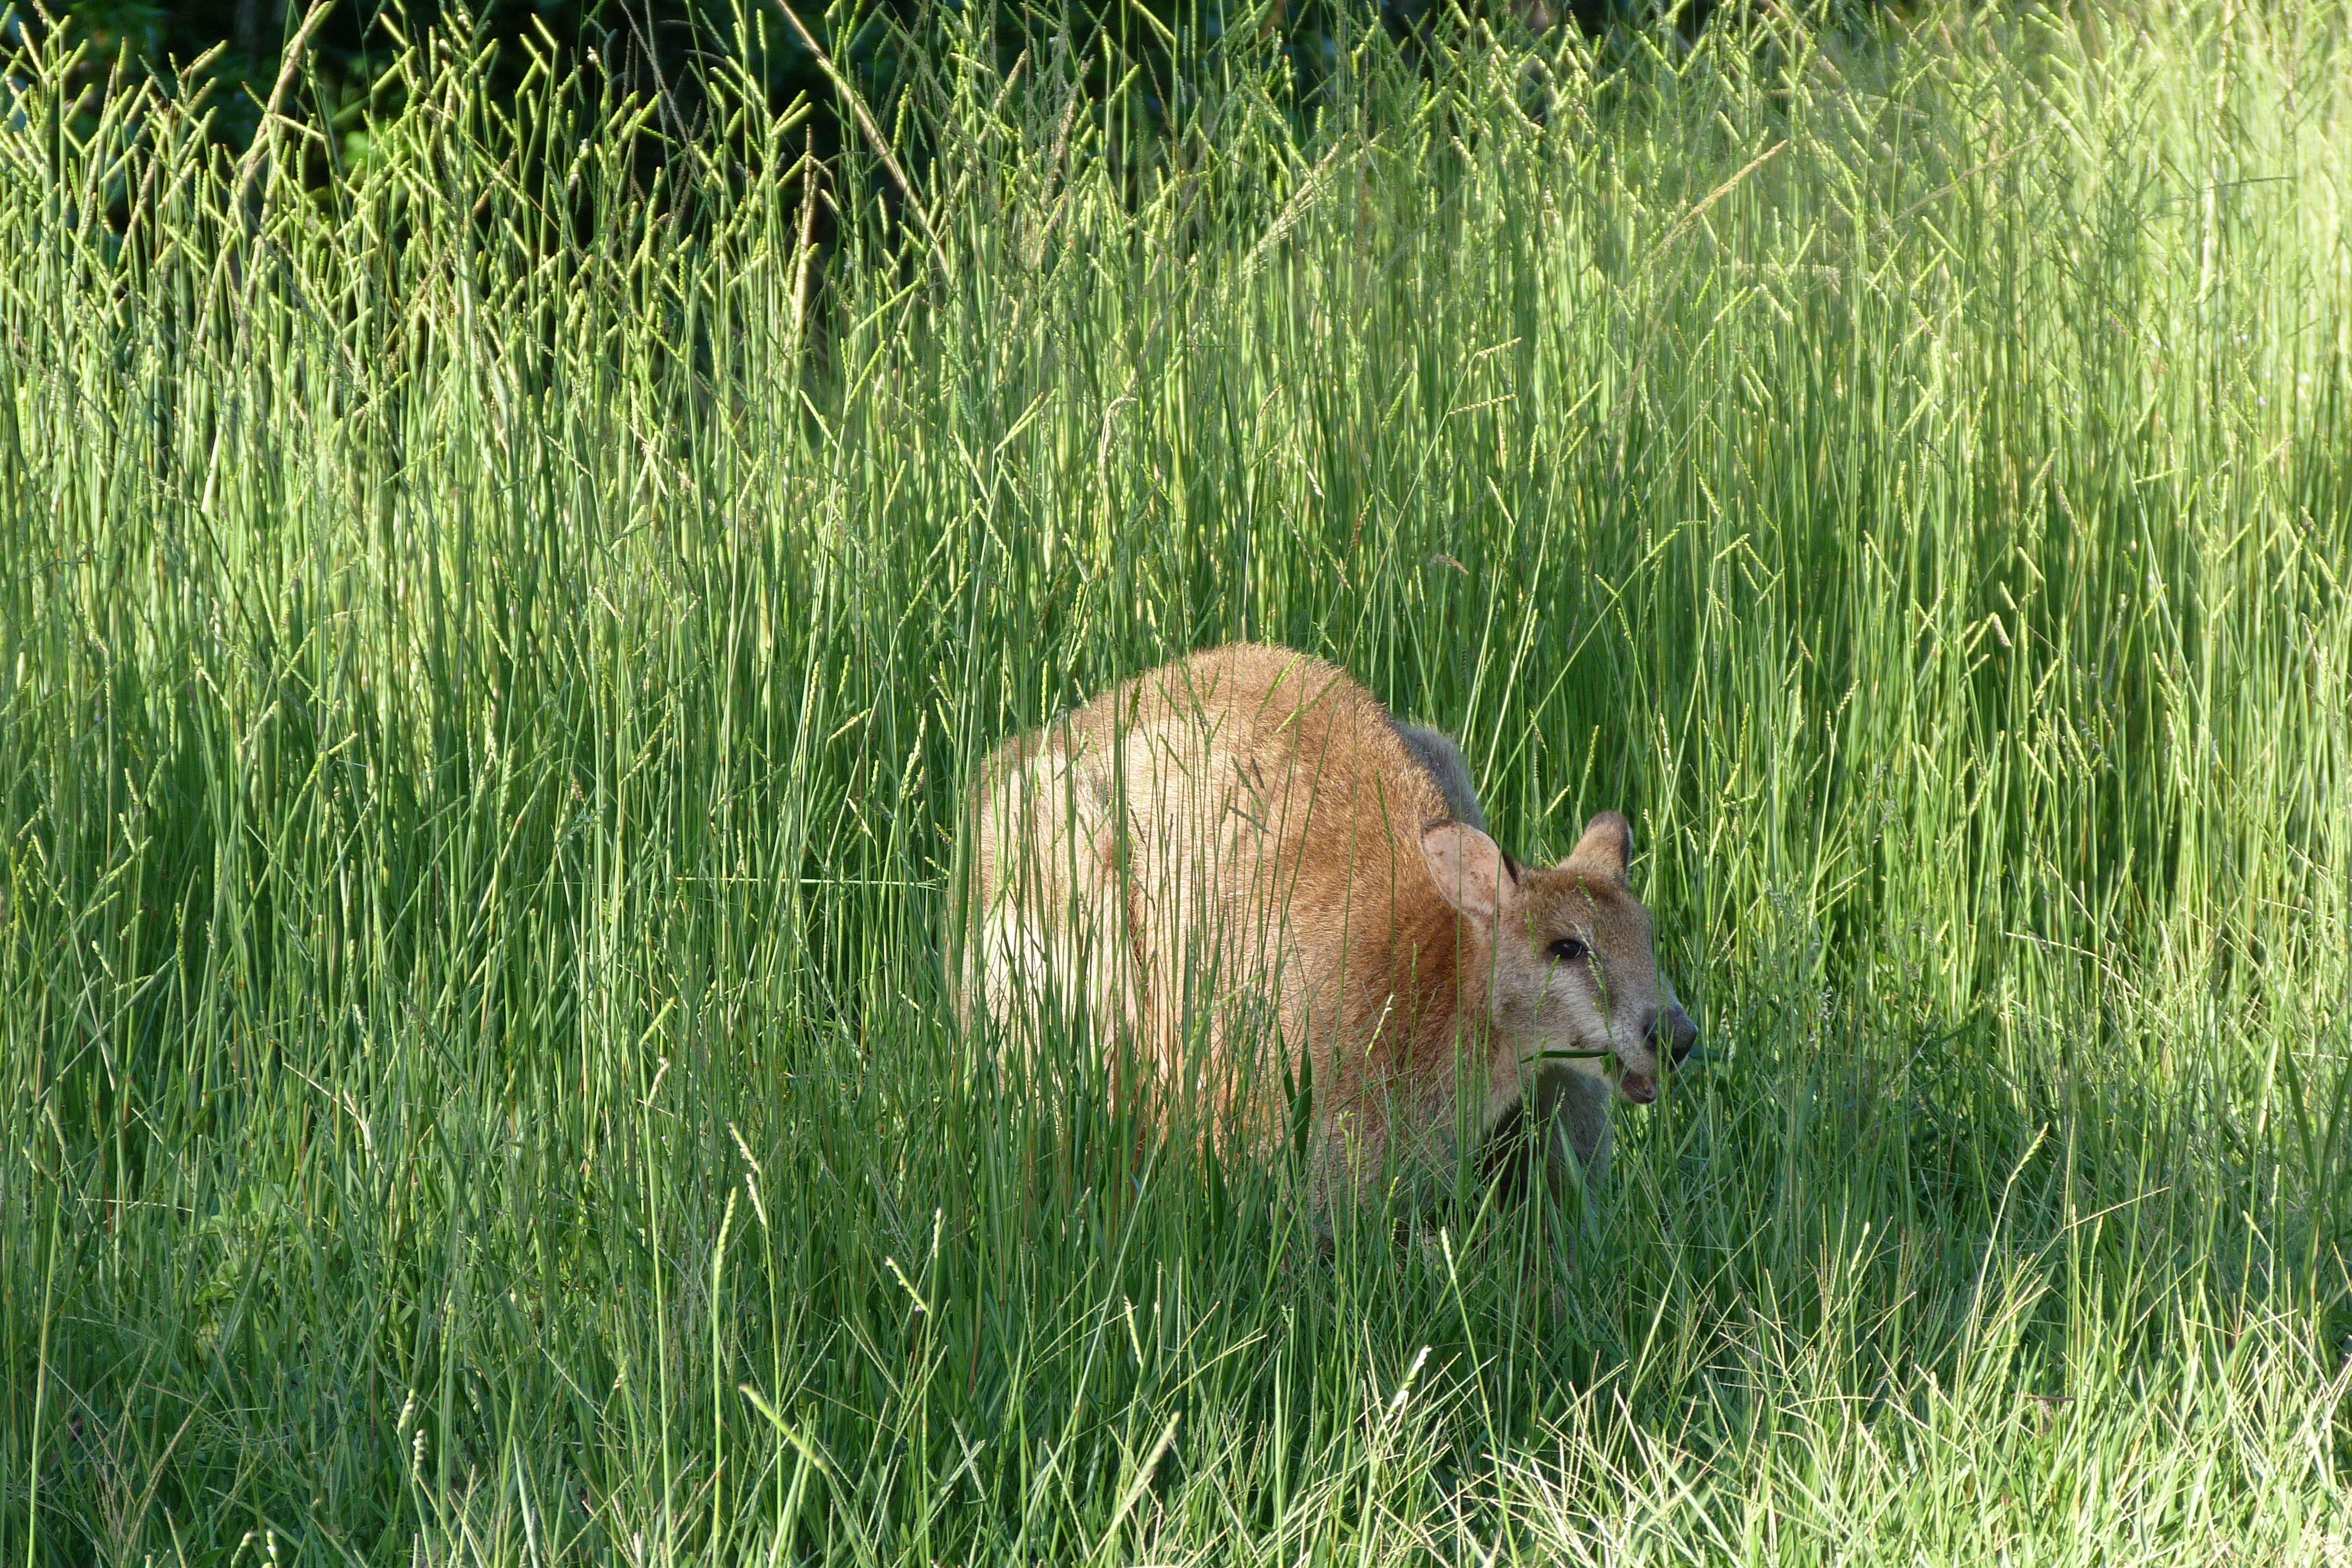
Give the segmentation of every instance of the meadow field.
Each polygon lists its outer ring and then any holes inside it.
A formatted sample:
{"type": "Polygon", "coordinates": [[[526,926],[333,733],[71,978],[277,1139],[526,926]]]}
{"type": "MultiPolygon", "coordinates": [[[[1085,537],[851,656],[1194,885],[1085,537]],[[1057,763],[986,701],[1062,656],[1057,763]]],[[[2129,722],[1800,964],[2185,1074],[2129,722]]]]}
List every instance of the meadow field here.
{"type": "Polygon", "coordinates": [[[2352,5],[2194,0],[2171,8],[1925,9],[1879,26],[1717,26],[1693,50],[1461,36],[1417,58],[1343,32],[1313,112],[1241,25],[1151,121],[1063,49],[1005,62],[977,28],[882,104],[828,182],[802,179],[807,124],[714,71],[700,121],[576,88],[562,50],[505,93],[463,30],[413,35],[395,113],[330,139],[286,103],[249,153],[215,146],[190,104],[16,37],[0,116],[0,1552],[5,1564],[2205,1564],[2352,1566],[2352,5]],[[1709,1047],[1654,1108],[1622,1108],[1611,1190],[1580,1216],[1476,1181],[1321,1246],[1284,1160],[1211,1162],[1123,1124],[1081,1044],[1029,1079],[957,1031],[946,990],[960,789],[1001,738],[1166,657],[1243,636],[1314,649],[1463,741],[1507,847],[1557,858],[1595,809],[1627,812],[1666,964],[1709,1047]]]}

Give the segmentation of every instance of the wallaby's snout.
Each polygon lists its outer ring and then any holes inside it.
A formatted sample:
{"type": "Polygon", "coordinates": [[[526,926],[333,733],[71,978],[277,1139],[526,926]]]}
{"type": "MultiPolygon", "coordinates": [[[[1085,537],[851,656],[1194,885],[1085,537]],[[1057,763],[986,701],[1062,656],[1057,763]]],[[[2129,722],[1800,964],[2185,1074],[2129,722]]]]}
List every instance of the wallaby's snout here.
{"type": "Polygon", "coordinates": [[[1620,1081],[1620,1090],[1630,1102],[1643,1104],[1654,1103],[1658,1094],[1657,1069],[1663,1062],[1680,1068],[1694,1047],[1698,1033],[1696,1026],[1676,1001],[1669,999],[1665,1007],[1650,1012],[1642,1030],[1646,1062],[1629,1061],[1620,1081]]]}
{"type": "Polygon", "coordinates": [[[1678,1068],[1686,1060],[1697,1040],[1699,1030],[1678,1002],[1670,1001],[1666,1008],[1653,1016],[1646,1035],[1655,1050],[1678,1068]]]}

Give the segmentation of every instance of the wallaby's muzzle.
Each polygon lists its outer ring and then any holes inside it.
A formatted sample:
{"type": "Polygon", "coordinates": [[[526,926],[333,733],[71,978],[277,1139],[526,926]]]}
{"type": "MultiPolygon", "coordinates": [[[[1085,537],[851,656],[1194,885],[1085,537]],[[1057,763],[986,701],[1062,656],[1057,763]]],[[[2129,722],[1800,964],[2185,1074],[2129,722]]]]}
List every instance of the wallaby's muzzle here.
{"type": "Polygon", "coordinates": [[[1667,1007],[1652,1020],[1648,1037],[1654,1049],[1676,1067],[1681,1066],[1689,1056],[1697,1040],[1698,1031],[1695,1023],[1677,1002],[1670,1002],[1667,1007]]]}

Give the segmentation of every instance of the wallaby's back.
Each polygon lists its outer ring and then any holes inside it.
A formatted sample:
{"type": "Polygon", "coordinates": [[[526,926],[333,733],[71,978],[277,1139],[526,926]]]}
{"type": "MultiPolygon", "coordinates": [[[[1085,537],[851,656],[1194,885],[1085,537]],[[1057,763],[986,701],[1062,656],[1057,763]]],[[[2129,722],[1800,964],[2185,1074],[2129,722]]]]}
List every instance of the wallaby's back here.
{"type": "Polygon", "coordinates": [[[961,967],[965,1007],[977,999],[1000,1025],[1015,1025],[1037,1008],[1082,1012],[1099,1040],[1126,1037],[1148,1079],[1208,1074],[1217,1102],[1230,1095],[1237,1040],[1279,1038],[1289,1068],[1311,1059],[1318,1100],[1334,1107],[1360,1100],[1375,1077],[1384,1096],[1439,1097],[1453,1063],[1456,922],[1425,868],[1419,835],[1433,821],[1475,818],[1476,800],[1457,751],[1433,731],[1407,730],[1343,670],[1293,650],[1237,644],[1152,670],[997,751],[983,769],[973,804],[972,919],[961,967]],[[1181,1059],[1189,1030],[1208,1047],[1181,1059]]]}

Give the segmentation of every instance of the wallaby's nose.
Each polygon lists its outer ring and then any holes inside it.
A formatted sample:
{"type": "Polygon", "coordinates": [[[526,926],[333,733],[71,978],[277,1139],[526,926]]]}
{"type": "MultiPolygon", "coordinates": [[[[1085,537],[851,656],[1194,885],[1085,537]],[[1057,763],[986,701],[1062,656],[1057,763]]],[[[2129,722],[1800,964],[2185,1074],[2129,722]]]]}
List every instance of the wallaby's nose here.
{"type": "Polygon", "coordinates": [[[1696,1041],[1698,1032],[1695,1024],[1678,1004],[1675,1003],[1653,1017],[1646,1036],[1654,1047],[1678,1067],[1687,1058],[1696,1041]]]}

